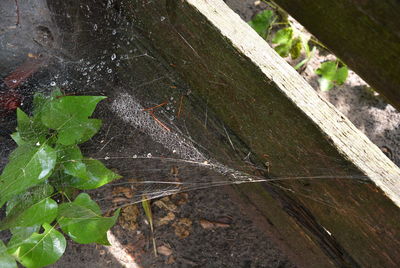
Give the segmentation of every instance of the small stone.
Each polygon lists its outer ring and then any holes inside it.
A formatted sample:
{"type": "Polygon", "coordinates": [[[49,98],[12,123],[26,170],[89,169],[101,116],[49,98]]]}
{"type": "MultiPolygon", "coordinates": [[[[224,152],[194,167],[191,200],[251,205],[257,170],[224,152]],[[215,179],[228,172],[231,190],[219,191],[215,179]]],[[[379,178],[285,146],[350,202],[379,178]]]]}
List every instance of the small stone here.
{"type": "Polygon", "coordinates": [[[166,256],[170,256],[172,254],[172,250],[168,247],[164,245],[157,247],[157,252],[162,255],[166,256]]]}

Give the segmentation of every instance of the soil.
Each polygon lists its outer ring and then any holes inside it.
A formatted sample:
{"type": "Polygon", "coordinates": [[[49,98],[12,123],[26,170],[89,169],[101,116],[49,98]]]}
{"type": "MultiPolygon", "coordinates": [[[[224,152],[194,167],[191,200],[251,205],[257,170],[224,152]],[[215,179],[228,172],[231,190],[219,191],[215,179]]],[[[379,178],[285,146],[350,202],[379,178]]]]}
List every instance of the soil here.
{"type": "MultiPolygon", "coordinates": [[[[108,95],[110,100],[102,103],[96,116],[103,119],[104,125],[99,135],[83,148],[92,157],[106,160],[107,165],[112,166],[126,178],[120,183],[92,193],[98,200],[102,200],[103,209],[110,214],[112,208],[123,205],[120,219],[109,233],[110,247],[94,245],[79,245],[69,240],[66,252],[59,262],[51,267],[230,267],[296,267],[290,261],[288,256],[281,250],[279,242],[256,224],[252,215],[231,199],[229,186],[210,188],[175,194],[157,199],[151,201],[152,217],[155,232],[151,232],[149,220],[146,216],[140,202],[128,204],[123,200],[130,199],[138,189],[127,186],[123,182],[146,176],[184,177],[192,177],[193,180],[219,176],[214,172],[181,164],[178,169],[174,164],[166,165],[163,161],[140,159],[129,161],[120,161],[112,156],[130,155],[133,150],[139,155],[145,154],[150,150],[164,156],[175,156],[160,145],[156,145],[148,136],[117,118],[112,112],[112,99],[126,91],[113,82],[113,88],[100,92],[108,95]],[[128,142],[126,132],[132,137],[128,142]]],[[[318,52],[301,75],[325,98],[329,100],[341,111],[393,160],[400,165],[399,147],[399,130],[400,115],[397,111],[369,89],[365,82],[352,72],[344,85],[327,92],[319,92],[317,78],[313,71],[319,64],[332,56],[318,52]]],[[[226,3],[246,21],[266,6],[262,4],[254,5],[254,0],[227,0],[226,3]]],[[[13,127],[13,119],[1,123],[3,128],[1,139],[1,167],[6,163],[7,156],[13,147],[12,142],[5,137],[13,127]]],[[[160,81],[149,86],[149,91],[158,87],[168,87],[170,81],[160,81]]],[[[161,71],[170,76],[174,75],[163,69],[156,69],[159,77],[161,71]]],[[[145,81],[137,81],[137,86],[153,79],[146,77],[145,81]]],[[[100,84],[107,79],[114,80],[107,75],[100,84]]],[[[160,68],[153,64],[151,68],[160,68]]],[[[145,101],[147,96],[142,96],[145,101]]]]}

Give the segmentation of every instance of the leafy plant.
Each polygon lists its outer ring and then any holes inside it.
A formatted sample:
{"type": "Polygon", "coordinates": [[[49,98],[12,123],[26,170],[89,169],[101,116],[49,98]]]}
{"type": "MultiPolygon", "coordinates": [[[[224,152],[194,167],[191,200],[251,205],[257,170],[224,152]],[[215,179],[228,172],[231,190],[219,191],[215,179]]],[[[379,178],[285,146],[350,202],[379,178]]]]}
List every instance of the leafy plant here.
{"type": "Polygon", "coordinates": [[[269,32],[273,24],[276,19],[276,17],[273,11],[271,10],[263,10],[265,11],[261,12],[254,16],[252,20],[248,22],[251,27],[261,36],[265,39],[269,34],[269,32]]]}
{"type": "MultiPolygon", "coordinates": [[[[274,25],[284,25],[285,27],[276,31],[271,37],[272,44],[275,44],[274,50],[282,57],[286,57],[290,56],[293,60],[299,58],[304,51],[305,57],[293,67],[297,70],[309,62],[314,55],[316,50],[315,45],[311,50],[308,42],[312,42],[326,49],[326,47],[315,39],[306,35],[301,31],[295,28],[289,20],[286,12],[272,2],[267,2],[273,10],[266,10],[256,15],[249,23],[262,38],[267,39],[274,25]],[[281,17],[280,22],[276,23],[278,17],[281,17]],[[273,11],[275,10],[277,14],[273,11]]],[[[321,76],[319,82],[321,90],[326,91],[331,89],[336,84],[340,85],[344,83],[348,75],[348,69],[346,65],[338,68],[338,61],[323,63],[315,72],[317,74],[321,76]]]]}
{"type": "Polygon", "coordinates": [[[295,39],[293,36],[293,30],[291,27],[287,27],[276,32],[276,33],[271,42],[278,45],[275,48],[275,49],[281,57],[286,57],[290,54],[293,59],[295,59],[299,57],[301,52],[301,42],[300,38],[296,37],[295,39]]]}
{"type": "Polygon", "coordinates": [[[0,206],[6,205],[6,216],[0,223],[0,230],[9,230],[13,236],[6,245],[0,240],[0,267],[17,267],[16,261],[27,267],[42,267],[55,263],[64,253],[66,246],[66,240],[60,229],[74,241],[82,244],[91,243],[109,244],[106,235],[107,230],[114,225],[119,214],[119,210],[111,217],[103,217],[99,206],[85,192],[75,196],[78,190],[94,189],[121,177],[107,168],[100,161],[83,156],[78,145],[89,140],[97,133],[101,126],[101,120],[89,118],[93,113],[98,103],[106,97],[100,96],[63,96],[60,91],[56,89],[49,98],[41,94],[35,94],[33,116],[29,116],[21,110],[17,109],[17,132],[13,133],[12,137],[18,146],[11,154],[8,163],[0,176],[0,206]],[[64,203],[56,202],[58,196],[68,201],[64,203]]]}
{"type": "Polygon", "coordinates": [[[323,91],[327,91],[331,89],[335,84],[340,85],[341,85],[346,81],[348,74],[348,68],[345,64],[341,67],[339,67],[339,61],[337,60],[335,61],[329,61],[322,63],[320,67],[315,71],[316,73],[317,74],[321,76],[319,80],[320,89],[323,91]]]}

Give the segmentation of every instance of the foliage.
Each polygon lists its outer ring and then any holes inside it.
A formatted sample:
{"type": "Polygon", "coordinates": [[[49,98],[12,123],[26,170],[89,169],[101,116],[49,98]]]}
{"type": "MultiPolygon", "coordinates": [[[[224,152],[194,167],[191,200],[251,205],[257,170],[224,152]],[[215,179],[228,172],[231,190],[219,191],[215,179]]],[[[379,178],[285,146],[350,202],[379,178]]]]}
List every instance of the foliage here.
{"type": "Polygon", "coordinates": [[[347,78],[348,74],[348,70],[347,66],[345,66],[339,67],[339,62],[337,61],[329,61],[322,63],[320,67],[315,71],[316,73],[317,74],[321,76],[319,80],[319,84],[322,91],[327,91],[331,89],[334,85],[335,84],[342,85],[345,81],[347,78]]]}
{"type": "Polygon", "coordinates": [[[0,230],[9,230],[13,236],[6,245],[0,240],[0,267],[17,267],[16,261],[27,267],[42,267],[55,263],[64,253],[66,246],[66,240],[60,229],[73,240],[81,244],[92,243],[109,244],[106,235],[107,230],[115,224],[119,211],[111,217],[103,217],[99,206],[85,193],[79,194],[74,201],[70,201],[74,197],[66,194],[74,189],[84,190],[97,188],[121,176],[107,169],[99,160],[83,157],[78,145],[87,141],[97,133],[101,125],[101,120],[89,118],[95,110],[97,104],[106,97],[100,96],[63,96],[60,91],[56,89],[49,98],[37,93],[34,98],[34,108],[33,115],[29,116],[21,110],[17,109],[17,131],[11,135],[18,146],[11,154],[7,165],[0,176],[0,200],[1,206],[6,205],[6,216],[0,223],[0,230]],[[69,201],[64,203],[56,202],[58,196],[69,201]]]}
{"type": "MultiPolygon", "coordinates": [[[[275,51],[282,57],[286,57],[290,56],[293,60],[301,57],[304,52],[305,57],[293,67],[297,70],[307,64],[314,55],[316,49],[315,45],[311,50],[309,43],[312,42],[324,48],[326,48],[314,38],[310,38],[300,31],[295,28],[288,19],[287,13],[271,2],[267,2],[273,10],[266,10],[254,16],[249,24],[259,35],[265,39],[269,39],[274,46],[275,51]],[[273,28],[277,28],[274,34],[270,34],[273,28]],[[278,17],[281,17],[281,22],[276,23],[278,17]],[[284,24],[284,28],[280,27],[284,24]]],[[[338,61],[323,63],[315,72],[316,74],[320,75],[319,84],[322,91],[330,90],[335,85],[340,85],[344,83],[347,78],[348,72],[347,66],[342,63],[343,67],[338,67],[338,61]]]]}
{"type": "Polygon", "coordinates": [[[276,32],[276,33],[272,40],[272,43],[277,45],[275,49],[281,57],[286,57],[290,54],[292,59],[296,59],[300,56],[302,47],[301,43],[301,39],[298,37],[294,38],[293,34],[293,30],[291,27],[287,27],[276,32]]]}
{"type": "Polygon", "coordinates": [[[276,18],[275,13],[271,10],[264,10],[263,12],[259,13],[256,15],[254,17],[250,22],[249,20],[249,25],[261,36],[265,39],[268,35],[271,28],[276,18]]]}

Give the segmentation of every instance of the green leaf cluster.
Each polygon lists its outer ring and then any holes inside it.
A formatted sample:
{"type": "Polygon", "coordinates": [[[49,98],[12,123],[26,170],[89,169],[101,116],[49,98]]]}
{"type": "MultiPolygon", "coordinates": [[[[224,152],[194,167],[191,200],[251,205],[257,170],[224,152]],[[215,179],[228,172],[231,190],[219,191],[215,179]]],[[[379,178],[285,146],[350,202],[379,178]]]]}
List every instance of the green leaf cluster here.
{"type": "Polygon", "coordinates": [[[119,210],[111,217],[103,217],[99,206],[85,193],[79,194],[74,201],[68,201],[74,198],[65,194],[74,189],[80,190],[95,189],[121,177],[97,160],[83,156],[78,145],[90,139],[97,133],[101,126],[101,120],[90,118],[99,102],[106,97],[100,96],[64,96],[56,89],[49,98],[41,94],[36,94],[34,98],[34,108],[33,115],[29,116],[21,110],[17,109],[17,131],[11,135],[18,146],[10,155],[8,163],[0,175],[0,200],[1,206],[6,205],[6,215],[0,222],[0,230],[9,230],[13,236],[7,244],[0,240],[0,267],[17,267],[16,261],[26,267],[42,267],[55,263],[64,253],[66,246],[65,234],[78,243],[92,243],[109,244],[106,233],[115,223],[119,214],[119,210]],[[68,202],[59,204],[52,198],[63,195],[68,202]]]}
{"type": "Polygon", "coordinates": [[[273,24],[276,19],[276,17],[273,11],[271,10],[264,10],[253,17],[251,21],[247,22],[259,35],[265,39],[269,34],[269,32],[273,24]]]}
{"type": "Polygon", "coordinates": [[[322,63],[320,67],[315,71],[316,73],[317,74],[321,76],[319,80],[320,89],[323,91],[327,91],[331,89],[335,84],[340,85],[341,85],[346,81],[348,74],[348,68],[345,64],[341,67],[339,67],[339,61],[329,61],[322,63]]]}
{"type": "Polygon", "coordinates": [[[294,59],[298,58],[301,54],[302,46],[302,42],[300,38],[298,37],[294,37],[293,33],[293,29],[291,27],[287,27],[285,28],[280,30],[275,33],[275,35],[272,40],[272,43],[278,45],[274,48],[281,57],[286,57],[290,55],[292,59],[294,59]]]}
{"type": "MultiPolygon", "coordinates": [[[[252,20],[247,23],[263,38],[267,39],[274,25],[285,25],[286,27],[275,32],[272,36],[271,42],[275,44],[274,49],[281,57],[286,57],[290,56],[293,59],[298,59],[304,51],[305,57],[293,67],[297,70],[309,62],[314,55],[316,50],[315,46],[310,49],[309,41],[310,41],[326,49],[326,47],[314,38],[310,38],[294,28],[287,18],[287,13],[274,4],[269,3],[272,10],[266,10],[256,15],[252,20]],[[277,17],[281,17],[277,23],[276,24],[277,17]]],[[[338,61],[330,61],[322,64],[319,68],[315,70],[316,74],[322,76],[319,80],[319,84],[322,91],[328,91],[335,85],[340,85],[344,83],[348,75],[348,67],[345,65],[338,67],[338,61]]]]}

